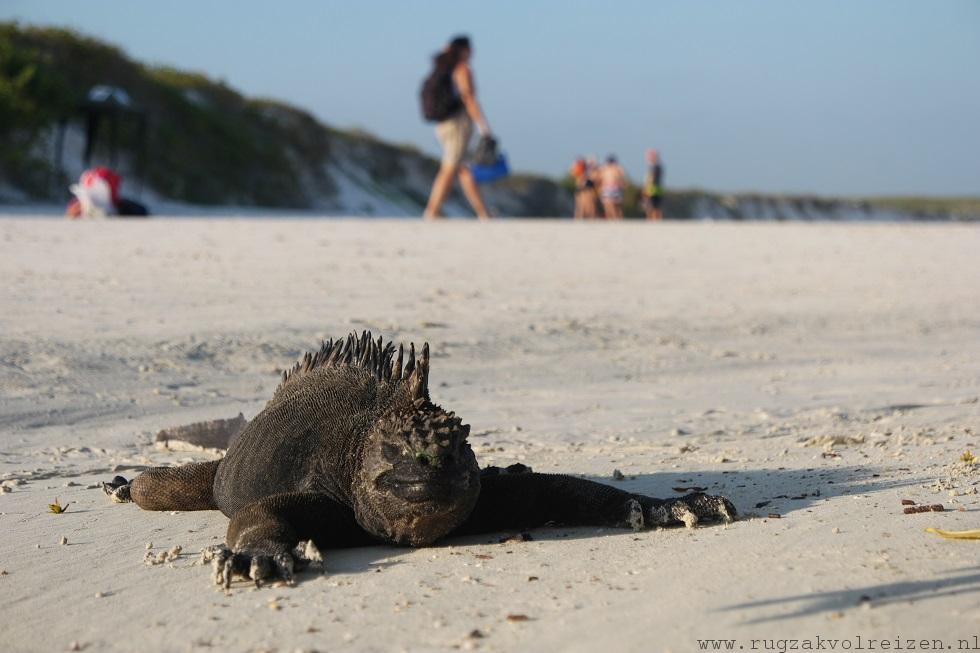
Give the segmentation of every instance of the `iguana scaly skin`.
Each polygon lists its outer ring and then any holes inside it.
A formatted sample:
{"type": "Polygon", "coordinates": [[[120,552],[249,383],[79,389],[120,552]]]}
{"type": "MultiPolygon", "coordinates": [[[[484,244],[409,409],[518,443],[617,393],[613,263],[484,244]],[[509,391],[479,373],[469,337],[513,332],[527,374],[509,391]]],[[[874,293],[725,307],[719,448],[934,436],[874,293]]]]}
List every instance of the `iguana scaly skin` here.
{"type": "Polygon", "coordinates": [[[133,501],[146,510],[220,510],[230,519],[225,546],[211,548],[205,555],[213,559],[214,582],[227,587],[236,575],[260,582],[277,577],[291,582],[296,567],[318,557],[319,550],[387,542],[420,547],[449,535],[521,530],[551,523],[639,528],[680,524],[694,526],[699,520],[734,519],[735,509],[727,499],[697,493],[665,500],[630,493],[606,485],[566,475],[538,474],[521,465],[480,470],[467,438],[470,426],[429,400],[429,346],[424,344],[417,359],[412,345],[404,365],[404,349],[365,334],[329,341],[288,370],[267,406],[232,439],[223,460],[147,470],[130,482],[120,476],[103,486],[115,501],[133,501]]]}

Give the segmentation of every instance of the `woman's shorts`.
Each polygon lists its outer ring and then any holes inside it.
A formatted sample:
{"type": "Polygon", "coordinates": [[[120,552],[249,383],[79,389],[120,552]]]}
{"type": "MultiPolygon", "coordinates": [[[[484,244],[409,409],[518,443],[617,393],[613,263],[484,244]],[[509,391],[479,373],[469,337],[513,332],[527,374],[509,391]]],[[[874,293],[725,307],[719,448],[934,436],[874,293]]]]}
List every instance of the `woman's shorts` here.
{"type": "Polygon", "coordinates": [[[436,136],[442,147],[443,152],[442,161],[443,166],[458,166],[466,162],[469,155],[469,145],[473,131],[473,122],[465,111],[459,111],[456,115],[437,124],[435,128],[436,136]]]}

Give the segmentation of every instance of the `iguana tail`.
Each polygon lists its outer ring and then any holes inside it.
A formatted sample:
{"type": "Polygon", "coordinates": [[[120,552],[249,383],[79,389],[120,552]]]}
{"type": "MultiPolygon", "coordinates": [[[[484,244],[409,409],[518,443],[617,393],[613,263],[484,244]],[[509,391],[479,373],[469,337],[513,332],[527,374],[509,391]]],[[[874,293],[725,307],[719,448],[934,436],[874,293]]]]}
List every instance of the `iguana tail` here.
{"type": "Polygon", "coordinates": [[[156,442],[169,449],[205,448],[222,449],[227,449],[232,438],[242,431],[247,424],[247,421],[241,413],[237,417],[228,419],[218,419],[160,430],[156,437],[156,442]]]}

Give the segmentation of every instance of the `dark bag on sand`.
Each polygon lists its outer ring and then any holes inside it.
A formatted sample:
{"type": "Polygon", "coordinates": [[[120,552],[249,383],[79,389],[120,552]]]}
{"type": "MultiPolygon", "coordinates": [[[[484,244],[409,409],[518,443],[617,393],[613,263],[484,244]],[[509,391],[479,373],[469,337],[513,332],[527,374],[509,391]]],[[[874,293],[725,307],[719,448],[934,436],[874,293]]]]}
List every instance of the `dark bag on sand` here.
{"type": "Polygon", "coordinates": [[[473,153],[472,160],[475,164],[482,166],[491,166],[497,161],[498,155],[497,140],[491,136],[481,136],[473,153]]]}
{"type": "Polygon", "coordinates": [[[455,90],[452,79],[452,70],[443,70],[436,68],[423,82],[420,92],[422,112],[425,119],[430,122],[441,122],[451,117],[462,108],[462,103],[455,90]]]}

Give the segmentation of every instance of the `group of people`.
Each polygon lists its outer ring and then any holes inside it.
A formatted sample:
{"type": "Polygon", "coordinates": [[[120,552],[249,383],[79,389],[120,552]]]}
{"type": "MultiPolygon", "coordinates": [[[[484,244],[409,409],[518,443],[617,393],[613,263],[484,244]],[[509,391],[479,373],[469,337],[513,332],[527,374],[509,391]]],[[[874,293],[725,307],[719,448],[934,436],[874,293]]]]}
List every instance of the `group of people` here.
{"type": "MultiPolygon", "coordinates": [[[[614,155],[610,155],[601,166],[593,157],[587,158],[579,157],[573,163],[569,171],[575,185],[574,196],[574,219],[592,219],[603,218],[611,220],[623,219],[623,207],[629,180],[624,170],[614,155]]],[[[663,169],[658,152],[654,149],[649,149],[646,154],[647,168],[641,190],[642,203],[648,220],[662,220],[663,187],[662,189],[663,169]]]]}
{"type": "MultiPolygon", "coordinates": [[[[471,140],[474,128],[487,140],[491,137],[490,128],[477,97],[473,74],[470,66],[473,50],[469,37],[456,36],[435,56],[431,72],[422,85],[421,96],[422,111],[426,120],[435,123],[435,132],[442,149],[440,168],[434,180],[424,215],[428,221],[441,217],[441,209],[454,183],[458,180],[465,196],[480,220],[487,220],[488,213],[469,165],[471,140]]],[[[575,181],[575,219],[605,218],[612,220],[622,219],[625,196],[629,183],[627,175],[615,156],[610,155],[601,166],[593,159],[577,158],[570,171],[575,181]]],[[[662,191],[663,167],[656,149],[647,152],[647,170],[641,191],[647,219],[662,220],[662,191]]]]}
{"type": "MultiPolygon", "coordinates": [[[[469,64],[474,50],[467,36],[456,36],[434,57],[432,70],[423,83],[421,94],[422,111],[426,120],[435,123],[435,133],[442,149],[442,158],[423,215],[428,221],[442,217],[442,207],[456,180],[480,221],[488,219],[489,215],[470,165],[470,143],[475,129],[481,135],[483,143],[494,143],[489,124],[477,99],[473,73],[469,64]]],[[[576,160],[570,171],[575,181],[575,219],[603,218],[614,220],[623,218],[623,204],[629,179],[614,155],[610,155],[602,166],[593,158],[576,160]]],[[[147,215],[147,208],[135,201],[119,196],[120,176],[109,168],[99,167],[84,172],[78,184],[70,187],[75,197],[65,211],[70,218],[116,215],[147,215]]],[[[642,189],[647,218],[661,220],[662,182],[663,169],[656,150],[647,150],[648,169],[642,189]]]]}

